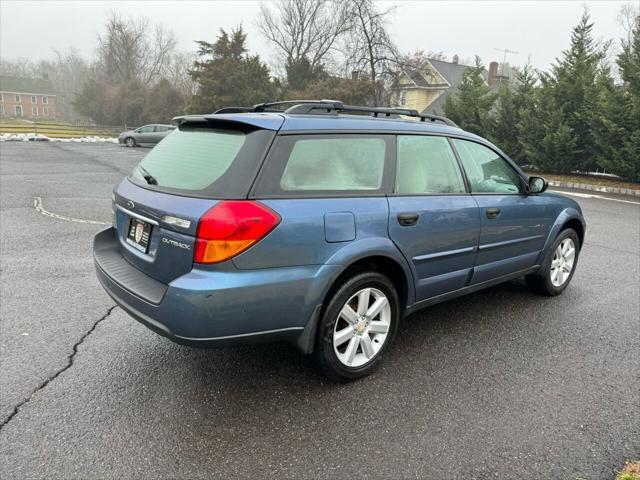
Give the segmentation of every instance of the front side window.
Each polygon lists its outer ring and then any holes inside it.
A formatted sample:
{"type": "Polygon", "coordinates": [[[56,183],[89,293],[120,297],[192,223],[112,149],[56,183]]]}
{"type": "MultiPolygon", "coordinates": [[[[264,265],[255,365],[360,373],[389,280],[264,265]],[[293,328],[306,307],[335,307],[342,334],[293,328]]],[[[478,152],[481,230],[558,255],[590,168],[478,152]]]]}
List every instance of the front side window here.
{"type": "Polygon", "coordinates": [[[453,152],[447,139],[443,137],[410,135],[402,135],[397,137],[397,165],[395,193],[406,195],[435,194],[448,194],[465,193],[465,187],[462,175],[453,152]]]}
{"type": "Polygon", "coordinates": [[[285,191],[378,191],[382,185],[386,151],[386,142],[383,138],[364,137],[337,136],[333,138],[300,138],[296,140],[288,156],[280,181],[280,188],[285,191]]]}
{"type": "Polygon", "coordinates": [[[454,139],[453,141],[460,157],[463,165],[473,193],[519,193],[520,189],[521,181],[519,176],[506,160],[489,148],[474,142],[464,140],[454,139]]]}

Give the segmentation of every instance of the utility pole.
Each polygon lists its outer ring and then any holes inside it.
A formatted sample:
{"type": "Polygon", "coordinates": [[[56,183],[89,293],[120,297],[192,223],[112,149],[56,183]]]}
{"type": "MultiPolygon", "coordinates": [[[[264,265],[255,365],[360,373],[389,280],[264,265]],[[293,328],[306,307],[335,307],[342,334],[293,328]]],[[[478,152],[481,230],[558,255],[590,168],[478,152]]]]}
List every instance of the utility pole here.
{"type": "Polygon", "coordinates": [[[504,66],[506,62],[507,53],[508,54],[519,54],[519,52],[515,51],[505,48],[502,49],[498,48],[494,48],[494,50],[498,51],[503,52],[503,61],[501,65],[501,71],[500,75],[501,77],[500,82],[504,76],[504,66]]]}

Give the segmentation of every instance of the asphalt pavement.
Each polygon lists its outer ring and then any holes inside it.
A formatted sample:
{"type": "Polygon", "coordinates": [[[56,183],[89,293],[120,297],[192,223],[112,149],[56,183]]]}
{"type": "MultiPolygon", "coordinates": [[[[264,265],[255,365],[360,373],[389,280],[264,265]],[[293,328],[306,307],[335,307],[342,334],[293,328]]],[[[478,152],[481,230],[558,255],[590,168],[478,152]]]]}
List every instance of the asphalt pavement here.
{"type": "Polygon", "coordinates": [[[559,298],[533,296],[519,280],[433,307],[407,319],[378,373],[348,385],[334,385],[318,374],[309,358],[287,345],[267,345],[217,350],[202,350],[176,345],[141,326],[113,304],[96,280],[91,255],[92,236],[110,221],[110,190],[149,150],[105,144],[5,143],[0,144],[0,475],[3,479],[134,478],[554,478],[571,479],[612,478],[625,461],[640,458],[640,206],[635,198],[576,196],[589,223],[586,240],[572,284],[559,298]]]}

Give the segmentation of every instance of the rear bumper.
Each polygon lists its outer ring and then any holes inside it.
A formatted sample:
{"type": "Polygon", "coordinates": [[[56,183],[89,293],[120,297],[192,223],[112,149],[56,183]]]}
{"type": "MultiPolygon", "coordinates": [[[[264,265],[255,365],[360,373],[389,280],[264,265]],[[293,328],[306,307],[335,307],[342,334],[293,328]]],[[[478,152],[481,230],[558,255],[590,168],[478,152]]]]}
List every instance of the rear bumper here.
{"type": "Polygon", "coordinates": [[[106,291],[123,310],[147,327],[177,343],[203,347],[214,347],[280,341],[298,342],[308,326],[329,285],[340,269],[336,265],[315,265],[247,271],[237,269],[229,262],[218,270],[195,269],[165,285],[139,271],[120,254],[113,227],[96,234],[94,241],[94,262],[98,279],[106,291]]]}

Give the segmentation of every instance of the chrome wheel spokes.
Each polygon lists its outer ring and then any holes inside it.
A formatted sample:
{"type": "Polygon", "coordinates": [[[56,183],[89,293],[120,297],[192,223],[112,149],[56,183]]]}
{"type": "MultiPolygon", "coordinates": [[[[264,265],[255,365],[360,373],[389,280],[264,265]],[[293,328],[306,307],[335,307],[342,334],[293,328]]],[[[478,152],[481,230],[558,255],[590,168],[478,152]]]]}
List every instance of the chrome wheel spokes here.
{"type": "Polygon", "coordinates": [[[388,298],[379,290],[375,288],[364,288],[353,295],[342,308],[334,326],[333,343],[334,350],[340,362],[349,367],[359,367],[371,361],[378,353],[384,344],[389,333],[391,318],[391,308],[388,298]]]}
{"type": "Polygon", "coordinates": [[[555,287],[559,287],[563,285],[569,277],[574,265],[575,259],[575,243],[571,238],[567,238],[558,245],[551,263],[550,274],[550,280],[555,287]]]}

